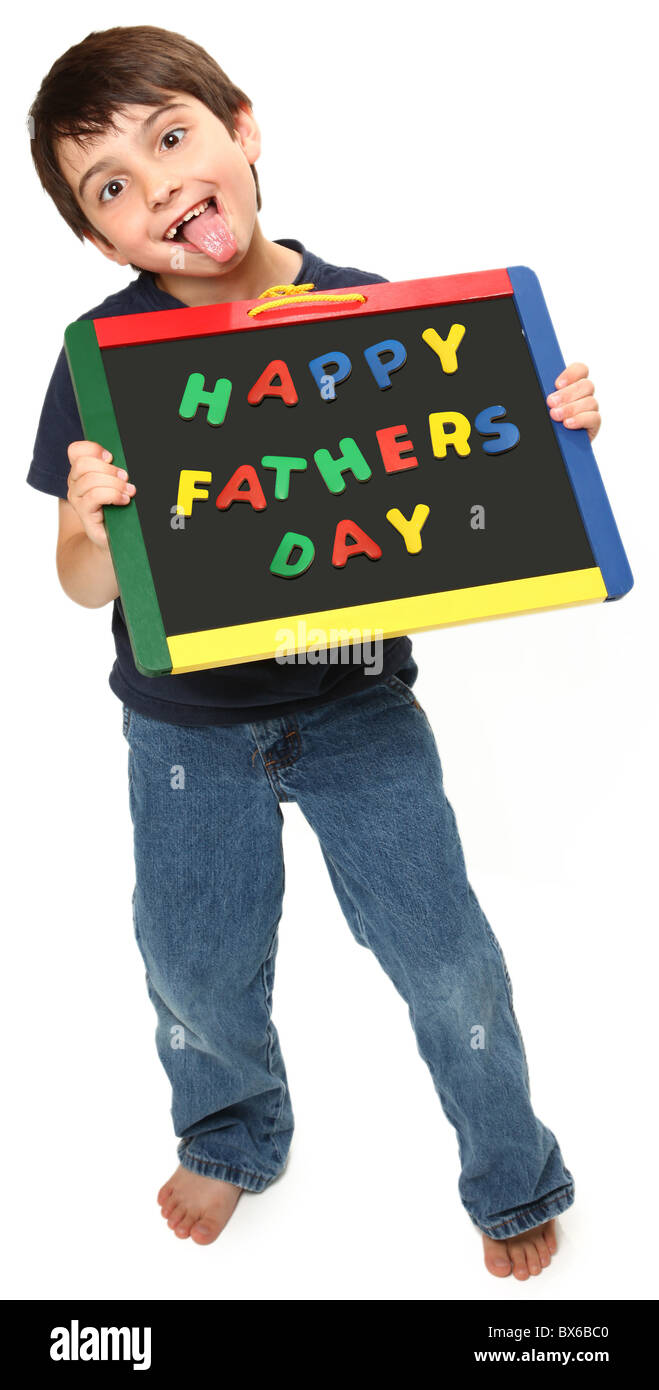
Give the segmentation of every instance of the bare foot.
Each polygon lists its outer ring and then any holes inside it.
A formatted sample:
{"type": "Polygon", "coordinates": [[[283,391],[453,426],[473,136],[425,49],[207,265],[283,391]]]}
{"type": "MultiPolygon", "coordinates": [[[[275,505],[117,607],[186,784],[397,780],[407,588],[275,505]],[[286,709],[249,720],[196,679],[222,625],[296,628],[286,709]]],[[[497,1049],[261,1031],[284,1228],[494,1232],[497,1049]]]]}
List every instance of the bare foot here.
{"type": "Polygon", "coordinates": [[[176,1171],[160,1190],[157,1199],[168,1225],[180,1239],[191,1237],[196,1243],[206,1245],[215,1241],[231,1217],[243,1189],[224,1181],[199,1175],[180,1165],[176,1171]]]}
{"type": "Polygon", "coordinates": [[[485,1264],[489,1272],[498,1277],[506,1277],[512,1272],[515,1278],[524,1281],[531,1275],[538,1275],[550,1264],[551,1256],[557,1252],[557,1242],[555,1232],[555,1219],[551,1219],[544,1223],[506,1240],[495,1240],[483,1234],[485,1264]]]}

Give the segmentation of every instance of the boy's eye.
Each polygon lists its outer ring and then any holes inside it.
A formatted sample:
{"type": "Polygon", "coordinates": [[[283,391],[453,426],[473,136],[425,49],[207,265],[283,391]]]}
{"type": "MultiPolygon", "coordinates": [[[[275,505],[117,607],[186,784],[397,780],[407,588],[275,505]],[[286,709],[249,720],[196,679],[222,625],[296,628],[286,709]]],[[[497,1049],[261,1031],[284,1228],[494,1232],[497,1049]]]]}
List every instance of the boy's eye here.
{"type": "Polygon", "coordinates": [[[99,196],[99,201],[109,201],[113,200],[115,196],[114,194],[109,198],[105,198],[104,195],[107,190],[118,188],[122,181],[118,179],[114,179],[107,183],[101,190],[99,196]]]}
{"type": "MultiPolygon", "coordinates": [[[[172,130],[163,135],[161,142],[168,139],[172,136],[178,134],[179,131],[184,134],[184,128],[179,127],[172,130]]],[[[172,146],[168,146],[168,148],[175,148],[176,145],[172,146]]],[[[180,140],[175,143],[180,143],[180,140]]]]}
{"type": "MultiPolygon", "coordinates": [[[[106,190],[117,188],[121,191],[120,186],[122,180],[118,179],[114,179],[103,186],[99,194],[99,201],[113,201],[117,195],[113,193],[109,197],[105,197],[106,190]]],[[[178,127],[164,134],[161,140],[161,145],[166,140],[173,136],[177,136],[179,132],[184,136],[186,128],[178,127]]],[[[176,148],[181,141],[177,139],[174,145],[166,146],[170,149],[176,148]]]]}

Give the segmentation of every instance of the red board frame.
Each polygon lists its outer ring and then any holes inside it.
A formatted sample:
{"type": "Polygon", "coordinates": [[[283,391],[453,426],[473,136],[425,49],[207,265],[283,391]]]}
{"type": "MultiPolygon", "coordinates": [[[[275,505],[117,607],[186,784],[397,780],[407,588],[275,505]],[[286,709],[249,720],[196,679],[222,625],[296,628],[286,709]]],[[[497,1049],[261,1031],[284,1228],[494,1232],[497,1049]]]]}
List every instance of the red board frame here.
{"type": "Polygon", "coordinates": [[[205,336],[218,332],[262,329],[274,324],[301,322],[310,319],[339,318],[343,315],[354,317],[400,309],[439,305],[468,300],[512,296],[513,288],[507,269],[492,270],[390,283],[372,283],[350,286],[350,293],[365,294],[365,303],[335,301],[323,303],[321,290],[317,297],[310,295],[306,303],[288,304],[284,312],[276,309],[268,318],[268,309],[250,318],[248,309],[264,305],[264,298],[208,306],[156,311],[120,317],[93,319],[100,349],[134,344],[143,344],[184,337],[205,336]]]}

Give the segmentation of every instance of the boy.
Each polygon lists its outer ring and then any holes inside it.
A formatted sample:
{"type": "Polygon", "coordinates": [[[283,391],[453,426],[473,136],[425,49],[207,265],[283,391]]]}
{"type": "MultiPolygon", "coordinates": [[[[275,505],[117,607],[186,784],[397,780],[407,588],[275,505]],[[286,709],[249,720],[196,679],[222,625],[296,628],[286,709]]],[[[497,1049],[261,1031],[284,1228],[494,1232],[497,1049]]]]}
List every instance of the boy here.
{"type": "MultiPolygon", "coordinates": [[[[418,671],[408,637],[385,640],[379,672],[369,672],[355,646],[349,664],[261,661],[174,677],[143,678],[134,665],[103,521],[103,505],[128,505],[136,490],[98,443],[85,441],[63,351],[45,398],[27,482],[59,497],[58,576],[68,597],[88,608],[112,603],[116,658],[108,683],[122,703],[135,853],[134,928],[157,1018],[157,1050],[170,1080],[180,1166],[157,1195],[163,1215],[178,1237],[211,1244],[229,1219],[242,1190],[261,1191],[284,1170],[293,1129],[293,1115],[271,1002],[284,881],[281,802],[295,800],[317,835],[339,902],[357,941],[371,948],[409,1006],[417,1043],[459,1142],[461,1200],[483,1239],[486,1267],[497,1276],[539,1274],[556,1250],[555,1218],[574,1201],[574,1185],[555,1138],[531,1110],[526,1059],[503,955],[466,876],[463,852],[430,725],[412,690],[418,671]],[[185,767],[185,792],[171,789],[172,765],[185,767]],[[474,1023],[484,1030],[485,1046],[473,1047],[474,1023]]],[[[33,157],[40,179],[71,228],[119,266],[132,265],[139,278],[80,317],[86,318],[256,298],[274,284],[311,283],[318,289],[367,283],[384,277],[327,264],[292,240],[267,241],[258,223],[260,134],[248,99],[196,43],[150,25],[94,32],[54,63],[30,109],[33,157]]],[[[596,434],[601,421],[586,367],[573,363],[548,399],[553,417],[596,434]]]]}

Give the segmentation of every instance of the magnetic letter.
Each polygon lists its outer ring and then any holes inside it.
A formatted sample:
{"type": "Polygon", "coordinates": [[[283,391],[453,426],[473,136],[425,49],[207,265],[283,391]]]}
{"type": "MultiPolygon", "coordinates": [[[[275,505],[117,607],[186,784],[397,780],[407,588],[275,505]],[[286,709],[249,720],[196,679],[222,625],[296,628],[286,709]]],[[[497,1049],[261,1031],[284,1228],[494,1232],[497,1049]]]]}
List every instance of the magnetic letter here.
{"type": "Polygon", "coordinates": [[[207,499],[209,495],[208,490],[196,488],[195,482],[212,482],[212,473],[182,469],[180,473],[176,511],[178,515],[191,516],[193,501],[207,499]]]}
{"type": "Polygon", "coordinates": [[[309,361],[308,366],[323,399],[335,399],[335,390],[330,398],[323,394],[323,377],[330,375],[335,386],[349,377],[352,366],[350,358],[344,353],[338,351],[332,354],[324,354],[309,361]]]}
{"type": "Polygon", "coordinates": [[[403,457],[404,451],[408,453],[414,448],[409,439],[396,439],[400,434],[407,436],[407,429],[405,425],[398,425],[375,431],[386,473],[392,473],[419,466],[415,456],[403,457]]]}
{"type": "Polygon", "coordinates": [[[292,406],[298,403],[298,397],[288,368],[284,360],[272,360],[261,374],[248,393],[247,400],[250,405],[259,405],[266,396],[282,399],[287,406],[292,406]],[[279,382],[275,383],[274,378],[279,376],[279,382]]]}
{"type": "Polygon", "coordinates": [[[307,460],[303,458],[286,456],[264,456],[261,460],[262,467],[276,470],[275,491],[275,499],[284,500],[288,498],[290,485],[290,471],[304,471],[307,467],[307,460]]]}
{"type": "Polygon", "coordinates": [[[232,382],[224,378],[218,379],[212,392],[204,390],[205,378],[202,373],[193,373],[189,375],[179,409],[179,417],[188,420],[194,419],[199,404],[208,405],[207,424],[214,426],[222,425],[225,418],[232,387],[232,382]]]}
{"type": "Polygon", "coordinates": [[[453,324],[446,340],[442,339],[434,328],[430,328],[422,332],[422,339],[438,354],[444,374],[451,374],[457,371],[457,349],[461,342],[465,332],[465,327],[460,324],[453,324]]]}
{"type": "Polygon", "coordinates": [[[345,490],[345,483],[342,476],[344,472],[351,471],[358,482],[364,482],[370,479],[372,472],[353,438],[347,437],[340,440],[341,457],[336,461],[327,449],[320,449],[314,452],[314,460],[330,492],[338,494],[345,490]]]}
{"type": "Polygon", "coordinates": [[[460,412],[433,412],[429,417],[429,425],[433,452],[436,457],[446,458],[448,444],[454,447],[457,453],[462,456],[469,455],[471,451],[467,441],[471,431],[470,421],[460,412]],[[455,427],[452,434],[447,435],[444,428],[445,424],[451,424],[455,427]]]}
{"type": "Polygon", "coordinates": [[[489,442],[483,442],[483,451],[489,454],[499,454],[509,451],[516,446],[520,438],[520,432],[517,426],[509,422],[494,426],[493,422],[506,414],[506,409],[502,406],[491,406],[481,411],[475,419],[474,424],[479,433],[488,436],[489,442]]]}
{"type": "Polygon", "coordinates": [[[418,554],[422,548],[420,534],[431,509],[425,504],[417,504],[411,519],[407,520],[398,508],[394,508],[386,513],[386,518],[390,523],[403,537],[407,552],[411,554],[418,554]]]}
{"type": "Polygon", "coordinates": [[[345,567],[347,559],[359,554],[365,554],[370,560],[378,560],[382,554],[381,548],[355,522],[348,520],[342,520],[337,525],[332,556],[332,565],[337,568],[345,567]],[[347,536],[352,536],[356,544],[348,546],[347,540],[347,536]]]}
{"type": "Polygon", "coordinates": [[[306,571],[310,566],[314,558],[315,551],[312,541],[307,536],[289,531],[284,536],[269,567],[271,573],[284,578],[293,578],[306,571]],[[290,555],[295,548],[300,548],[301,553],[297,561],[290,563],[290,555]]]}
{"type": "Polygon", "coordinates": [[[406,349],[400,341],[395,339],[388,339],[380,342],[364,350],[364,356],[379,388],[385,390],[391,387],[390,377],[393,372],[399,369],[405,364],[407,357],[406,349]],[[391,354],[390,360],[384,364],[381,359],[386,352],[391,354]]]}
{"type": "Polygon", "coordinates": [[[256,512],[266,509],[267,503],[259,479],[253,466],[247,464],[239,466],[218,495],[216,505],[218,509],[226,510],[235,502],[248,502],[256,512]],[[242,489],[241,485],[246,480],[248,484],[248,489],[242,489]]]}

